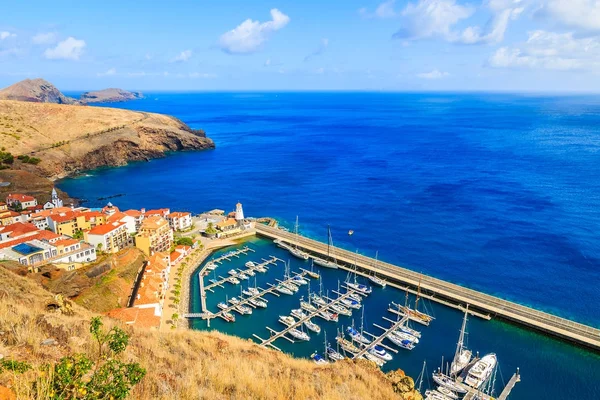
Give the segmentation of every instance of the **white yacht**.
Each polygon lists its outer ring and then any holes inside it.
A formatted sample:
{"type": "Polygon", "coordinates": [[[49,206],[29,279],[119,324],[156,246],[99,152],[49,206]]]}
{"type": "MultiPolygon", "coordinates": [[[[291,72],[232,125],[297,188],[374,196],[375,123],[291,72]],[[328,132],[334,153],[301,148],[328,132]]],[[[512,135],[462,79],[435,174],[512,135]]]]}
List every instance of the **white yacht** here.
{"type": "Polygon", "coordinates": [[[468,374],[465,380],[466,384],[476,389],[480,388],[491,376],[496,366],[497,362],[497,358],[495,354],[491,353],[486,355],[478,361],[469,369],[468,374]]]}

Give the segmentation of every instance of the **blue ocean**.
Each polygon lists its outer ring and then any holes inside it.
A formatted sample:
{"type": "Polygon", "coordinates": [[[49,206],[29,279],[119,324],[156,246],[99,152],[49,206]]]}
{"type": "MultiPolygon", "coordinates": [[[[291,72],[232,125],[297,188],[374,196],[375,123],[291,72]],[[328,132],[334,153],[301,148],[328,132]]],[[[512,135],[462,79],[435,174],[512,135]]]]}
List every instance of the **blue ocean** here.
{"type": "MultiPolygon", "coordinates": [[[[215,208],[230,210],[240,200],[248,216],[273,216],[289,227],[299,215],[301,233],[326,242],[327,225],[331,226],[334,244],[372,256],[378,251],[380,259],[585,323],[600,327],[600,244],[597,239],[600,228],[600,97],[496,94],[374,93],[282,93],[151,93],[143,100],[106,106],[172,114],[195,128],[203,128],[218,146],[214,151],[178,153],[162,159],[117,168],[96,170],[58,183],[61,189],[95,207],[107,202],[99,199],[119,195],[111,201],[123,208],[160,207],[198,212],[215,208]]],[[[497,351],[505,379],[520,365],[523,377],[510,398],[519,399],[600,398],[600,356],[499,322],[472,321],[481,351],[497,351]]],[[[416,377],[424,358],[438,366],[442,355],[451,356],[460,325],[461,314],[433,305],[441,317],[428,329],[421,356],[416,350],[396,364],[416,377]]],[[[400,294],[387,294],[385,299],[373,301],[381,311],[370,317],[370,325],[385,314],[385,301],[400,294]]],[[[225,329],[245,337],[251,335],[238,323],[225,329]]]]}

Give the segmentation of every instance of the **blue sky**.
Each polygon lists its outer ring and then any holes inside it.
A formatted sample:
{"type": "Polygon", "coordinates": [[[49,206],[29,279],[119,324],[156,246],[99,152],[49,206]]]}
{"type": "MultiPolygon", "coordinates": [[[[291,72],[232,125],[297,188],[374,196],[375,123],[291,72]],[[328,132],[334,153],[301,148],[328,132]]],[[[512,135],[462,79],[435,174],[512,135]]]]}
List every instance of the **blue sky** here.
{"type": "Polygon", "coordinates": [[[0,15],[0,87],[27,78],[43,77],[64,90],[84,90],[108,87],[147,90],[439,90],[574,91],[600,91],[600,2],[593,0],[362,0],[318,1],[256,0],[117,2],[67,2],[57,1],[5,2],[0,15]]]}

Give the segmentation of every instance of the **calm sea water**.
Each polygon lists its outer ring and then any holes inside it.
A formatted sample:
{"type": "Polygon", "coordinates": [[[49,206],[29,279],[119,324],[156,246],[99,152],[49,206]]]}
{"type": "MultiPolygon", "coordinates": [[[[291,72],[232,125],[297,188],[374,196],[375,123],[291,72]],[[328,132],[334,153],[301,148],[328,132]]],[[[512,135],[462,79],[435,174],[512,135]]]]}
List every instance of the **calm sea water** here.
{"type": "MultiPolygon", "coordinates": [[[[83,177],[61,181],[59,186],[71,195],[88,200],[90,206],[104,205],[103,196],[122,195],[112,201],[121,207],[167,207],[198,212],[214,208],[232,209],[237,200],[243,203],[247,215],[276,217],[289,225],[299,214],[302,233],[325,241],[327,223],[331,225],[335,244],[373,255],[378,249],[380,258],[428,274],[600,327],[600,245],[596,237],[600,229],[600,129],[600,98],[475,94],[305,93],[157,93],[139,101],[110,105],[117,107],[173,114],[195,128],[203,128],[216,142],[217,150],[195,153],[181,153],[159,160],[133,164],[124,168],[96,170],[83,177]]],[[[473,320],[473,329],[482,331],[471,336],[480,351],[497,351],[507,379],[518,364],[523,368],[524,382],[518,385],[514,398],[554,398],[560,387],[576,398],[600,398],[598,357],[558,342],[499,323],[473,320]],[[530,390],[543,384],[548,390],[544,397],[530,390]]],[[[425,343],[399,363],[413,374],[418,373],[423,358],[439,359],[442,354],[451,355],[460,322],[457,312],[435,307],[440,316],[425,343]]],[[[260,325],[276,325],[276,321],[260,320],[260,325]]],[[[384,311],[374,296],[375,307],[384,311]]]]}

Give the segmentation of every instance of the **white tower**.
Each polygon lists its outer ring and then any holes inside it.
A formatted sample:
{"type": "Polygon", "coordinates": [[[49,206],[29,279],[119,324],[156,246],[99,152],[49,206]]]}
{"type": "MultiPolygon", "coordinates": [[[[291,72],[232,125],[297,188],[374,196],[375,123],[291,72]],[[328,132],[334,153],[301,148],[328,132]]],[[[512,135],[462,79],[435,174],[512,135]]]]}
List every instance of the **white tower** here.
{"type": "Polygon", "coordinates": [[[238,223],[241,223],[244,219],[244,215],[242,205],[239,201],[236,205],[235,218],[238,223]]]}
{"type": "Polygon", "coordinates": [[[53,188],[51,197],[51,203],[53,204],[53,208],[63,207],[63,201],[60,199],[59,198],[55,188],[53,188]]]}

